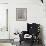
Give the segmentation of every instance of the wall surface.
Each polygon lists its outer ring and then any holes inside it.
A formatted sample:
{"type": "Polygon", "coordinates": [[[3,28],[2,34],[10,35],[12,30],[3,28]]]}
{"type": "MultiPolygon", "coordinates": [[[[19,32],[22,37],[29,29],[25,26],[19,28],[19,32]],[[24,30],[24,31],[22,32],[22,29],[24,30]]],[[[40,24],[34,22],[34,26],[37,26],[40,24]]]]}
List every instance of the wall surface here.
{"type": "Polygon", "coordinates": [[[0,0],[0,3],[8,3],[8,0],[0,0]]]}
{"type": "Polygon", "coordinates": [[[24,30],[27,30],[27,23],[40,23],[42,25],[42,29],[44,37],[44,41],[46,42],[46,35],[45,37],[46,31],[46,22],[45,9],[45,4],[42,4],[40,0],[9,0],[9,29],[11,38],[13,38],[13,34],[15,31],[19,31],[20,32],[24,30]],[[27,8],[27,20],[25,21],[16,21],[16,8],[27,8]]]}

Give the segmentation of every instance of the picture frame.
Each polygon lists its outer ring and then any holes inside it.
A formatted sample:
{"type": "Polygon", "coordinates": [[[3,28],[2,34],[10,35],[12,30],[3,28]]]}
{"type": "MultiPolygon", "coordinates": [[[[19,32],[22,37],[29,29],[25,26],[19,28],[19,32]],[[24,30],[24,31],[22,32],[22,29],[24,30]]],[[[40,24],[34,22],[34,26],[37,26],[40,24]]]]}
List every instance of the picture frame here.
{"type": "Polygon", "coordinates": [[[27,8],[16,8],[16,21],[26,21],[27,19],[27,8]]]}

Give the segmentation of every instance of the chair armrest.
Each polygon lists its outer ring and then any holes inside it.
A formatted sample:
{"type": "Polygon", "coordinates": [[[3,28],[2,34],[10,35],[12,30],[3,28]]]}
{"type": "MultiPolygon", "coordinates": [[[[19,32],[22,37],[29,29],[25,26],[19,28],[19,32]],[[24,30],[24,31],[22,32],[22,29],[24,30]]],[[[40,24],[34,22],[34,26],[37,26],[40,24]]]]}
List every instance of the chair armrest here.
{"type": "Polygon", "coordinates": [[[24,37],[24,35],[20,34],[19,33],[20,41],[23,41],[24,37]]]}
{"type": "Polygon", "coordinates": [[[24,35],[28,33],[27,31],[22,31],[23,36],[24,35]]]}
{"type": "Polygon", "coordinates": [[[24,39],[24,35],[27,34],[27,31],[22,31],[20,35],[19,33],[20,41],[23,41],[24,39]]]}

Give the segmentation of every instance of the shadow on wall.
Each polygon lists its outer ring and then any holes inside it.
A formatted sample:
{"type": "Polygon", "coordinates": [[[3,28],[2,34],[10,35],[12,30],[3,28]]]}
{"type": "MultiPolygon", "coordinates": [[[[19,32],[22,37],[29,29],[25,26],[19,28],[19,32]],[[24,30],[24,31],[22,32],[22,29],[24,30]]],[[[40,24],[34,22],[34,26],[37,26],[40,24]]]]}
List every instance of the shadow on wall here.
{"type": "Polygon", "coordinates": [[[44,26],[40,25],[40,38],[42,41],[42,45],[45,46],[44,43],[43,31],[43,27],[44,26]]]}

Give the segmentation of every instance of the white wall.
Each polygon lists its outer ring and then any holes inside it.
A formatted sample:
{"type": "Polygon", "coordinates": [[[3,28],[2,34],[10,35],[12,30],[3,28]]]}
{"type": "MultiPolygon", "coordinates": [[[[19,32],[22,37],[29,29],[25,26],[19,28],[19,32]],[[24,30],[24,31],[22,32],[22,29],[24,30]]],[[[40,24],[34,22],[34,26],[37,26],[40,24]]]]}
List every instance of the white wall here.
{"type": "MultiPolygon", "coordinates": [[[[11,37],[16,30],[18,30],[19,32],[23,30],[26,30],[27,29],[27,23],[33,23],[33,22],[40,23],[43,26],[43,35],[44,35],[44,40],[46,42],[46,37],[45,34],[46,34],[46,16],[45,16],[45,5],[43,5],[40,0],[9,0],[9,30],[11,33],[10,33],[11,34],[11,37]],[[27,8],[27,21],[16,21],[16,8],[27,8]]],[[[12,37],[11,38],[12,38],[12,37]]]]}
{"type": "Polygon", "coordinates": [[[0,0],[0,3],[8,3],[8,0],[0,0]]]}

